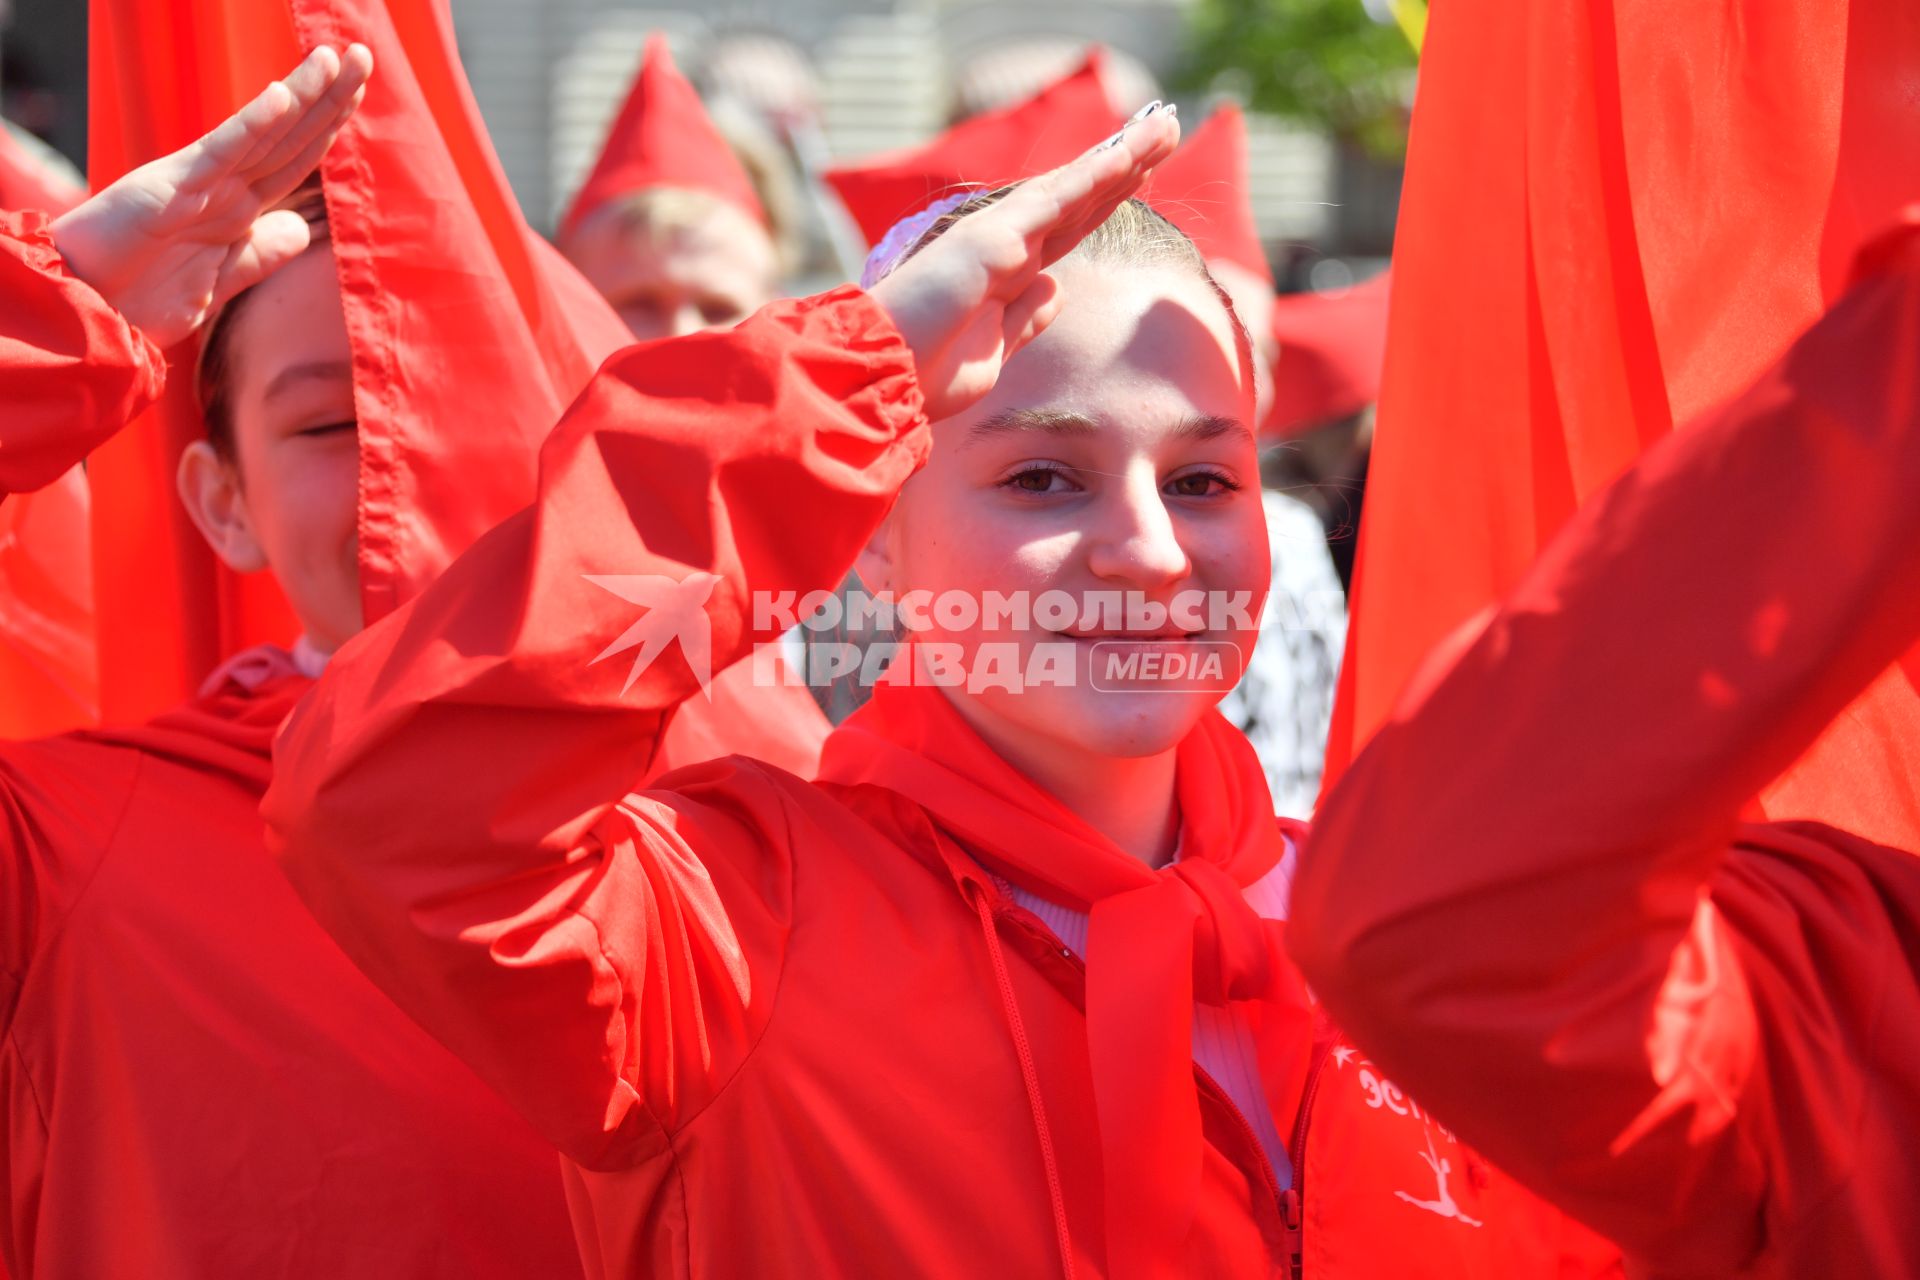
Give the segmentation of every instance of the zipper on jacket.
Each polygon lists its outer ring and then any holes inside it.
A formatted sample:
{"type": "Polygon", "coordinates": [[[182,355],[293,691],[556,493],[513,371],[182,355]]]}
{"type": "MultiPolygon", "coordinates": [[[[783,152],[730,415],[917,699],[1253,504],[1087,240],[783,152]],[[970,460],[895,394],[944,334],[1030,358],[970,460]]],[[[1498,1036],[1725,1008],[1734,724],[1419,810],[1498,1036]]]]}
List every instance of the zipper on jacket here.
{"type": "MultiPolygon", "coordinates": [[[[1243,1112],[1212,1076],[1196,1062],[1193,1068],[1200,1080],[1212,1091],[1239,1128],[1246,1146],[1252,1149],[1266,1189],[1279,1214],[1283,1228],[1282,1242],[1286,1280],[1295,1280],[1299,1274],[1300,1246],[1300,1203],[1297,1191],[1291,1188],[1283,1191],[1280,1187],[1269,1157],[1243,1112]]],[[[1299,1175],[1296,1167],[1295,1183],[1299,1175]]]]}
{"type": "Polygon", "coordinates": [[[1289,1188],[1283,1195],[1283,1214],[1286,1229],[1285,1236],[1287,1258],[1285,1275],[1288,1280],[1300,1280],[1303,1274],[1303,1207],[1298,1189],[1289,1188]]]}
{"type": "Polygon", "coordinates": [[[1284,1208],[1283,1194],[1265,1151],[1250,1123],[1234,1101],[1211,1075],[1196,1062],[1194,1068],[1196,1075],[1215,1095],[1237,1125],[1247,1144],[1259,1157],[1257,1162],[1266,1188],[1276,1207],[1284,1208]]]}
{"type": "Polygon", "coordinates": [[[1331,1041],[1314,1053],[1289,1149],[1289,1157],[1293,1164],[1292,1187],[1286,1192],[1283,1214],[1286,1220],[1289,1257],[1287,1276],[1292,1280],[1304,1280],[1304,1196],[1306,1176],[1306,1147],[1312,1112],[1332,1047],[1331,1041]]]}

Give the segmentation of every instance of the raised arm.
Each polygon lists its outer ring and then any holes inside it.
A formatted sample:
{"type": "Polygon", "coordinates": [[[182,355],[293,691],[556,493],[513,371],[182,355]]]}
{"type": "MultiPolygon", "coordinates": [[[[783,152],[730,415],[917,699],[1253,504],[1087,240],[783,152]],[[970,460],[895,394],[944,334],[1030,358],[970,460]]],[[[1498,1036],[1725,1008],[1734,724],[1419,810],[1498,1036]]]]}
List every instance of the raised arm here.
{"type": "Polygon", "coordinates": [[[1432,663],[1321,810],[1295,887],[1292,944],[1309,979],[1347,1031],[1409,1091],[1494,1160],[1614,1238],[1660,1274],[1731,1274],[1781,1228],[1784,1201],[1804,1212],[1844,1174],[1875,1017],[1906,1026],[1920,1018],[1896,923],[1867,887],[1861,860],[1910,876],[1887,852],[1818,828],[1736,828],[1744,805],[1920,635],[1920,235],[1909,235],[1751,391],[1707,421],[1664,442],[1567,529],[1494,616],[1432,663]],[[1842,1122],[1825,1134],[1785,1112],[1842,1122]],[[1878,1009],[1882,994],[1903,991],[1905,1007],[1878,1009]]]}
{"type": "Polygon", "coordinates": [[[152,343],[64,266],[41,213],[0,213],[0,372],[0,495],[30,492],[50,484],[151,403],[164,384],[164,359],[152,343]]]}
{"type": "Polygon", "coordinates": [[[313,167],[358,103],[372,64],[365,48],[353,46],[344,58],[324,47],[212,132],[181,151],[141,167],[53,221],[38,213],[0,213],[0,490],[0,495],[32,491],[52,482],[139,413],[161,391],[166,367],[159,350],[188,336],[216,304],[260,280],[307,247],[307,226],[296,213],[272,210],[313,167]]]}
{"type": "Polygon", "coordinates": [[[420,597],[343,648],[281,739],[265,814],[293,884],[365,972],[524,1111],[562,1149],[591,1166],[627,1164],[649,1155],[741,1062],[768,1018],[790,927],[789,785],[761,766],[730,761],[675,775],[672,791],[633,795],[672,707],[697,692],[696,666],[717,670],[772,633],[755,634],[751,595],[836,586],[929,448],[927,417],[946,416],[990,388],[1001,361],[1047,323],[1055,293],[1041,272],[1132,189],[1177,133],[1164,121],[1002,203],[1006,213],[947,236],[871,296],[852,290],[772,306],[733,330],[636,347],[612,359],[547,442],[536,504],[483,539],[420,597]]]}

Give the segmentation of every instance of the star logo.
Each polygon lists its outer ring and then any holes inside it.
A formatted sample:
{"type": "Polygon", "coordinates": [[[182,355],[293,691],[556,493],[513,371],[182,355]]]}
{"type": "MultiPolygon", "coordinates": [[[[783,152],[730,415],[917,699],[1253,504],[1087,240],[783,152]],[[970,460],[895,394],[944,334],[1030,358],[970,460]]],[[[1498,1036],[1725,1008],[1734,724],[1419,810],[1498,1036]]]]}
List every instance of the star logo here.
{"type": "Polygon", "coordinates": [[[1356,1057],[1356,1051],[1351,1047],[1344,1045],[1339,1045],[1330,1052],[1337,1066],[1343,1068],[1356,1057]]]}
{"type": "Polygon", "coordinates": [[[647,611],[593,659],[590,666],[634,647],[638,649],[621,693],[629,692],[642,673],[677,638],[687,665],[705,694],[711,680],[711,623],[704,607],[721,579],[716,575],[700,571],[680,581],[663,575],[583,575],[589,582],[633,604],[643,607],[647,611]]]}

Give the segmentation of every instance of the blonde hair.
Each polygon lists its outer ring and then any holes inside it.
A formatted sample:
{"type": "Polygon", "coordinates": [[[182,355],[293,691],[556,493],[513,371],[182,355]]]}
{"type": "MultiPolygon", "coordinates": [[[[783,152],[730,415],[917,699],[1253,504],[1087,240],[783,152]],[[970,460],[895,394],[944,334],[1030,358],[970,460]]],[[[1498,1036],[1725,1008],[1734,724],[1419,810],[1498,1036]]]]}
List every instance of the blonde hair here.
{"type": "Polygon", "coordinates": [[[719,207],[734,208],[766,232],[774,253],[774,269],[783,274],[790,259],[775,233],[745,210],[714,193],[692,188],[663,185],[650,187],[611,198],[562,239],[563,253],[579,241],[584,228],[605,226],[621,238],[666,239],[681,231],[692,230],[705,224],[719,207]]]}
{"type": "MultiPolygon", "coordinates": [[[[1255,357],[1251,338],[1229,295],[1210,271],[1202,254],[1185,233],[1145,202],[1132,197],[1119,205],[1105,221],[1088,234],[1067,256],[1094,263],[1139,267],[1166,267],[1188,272],[1205,281],[1227,312],[1231,325],[1244,383],[1250,392],[1255,386],[1255,357]]],[[[961,220],[1004,199],[1021,184],[1014,183],[972,197],[937,219],[887,271],[893,271],[957,225],[961,220]]]]}

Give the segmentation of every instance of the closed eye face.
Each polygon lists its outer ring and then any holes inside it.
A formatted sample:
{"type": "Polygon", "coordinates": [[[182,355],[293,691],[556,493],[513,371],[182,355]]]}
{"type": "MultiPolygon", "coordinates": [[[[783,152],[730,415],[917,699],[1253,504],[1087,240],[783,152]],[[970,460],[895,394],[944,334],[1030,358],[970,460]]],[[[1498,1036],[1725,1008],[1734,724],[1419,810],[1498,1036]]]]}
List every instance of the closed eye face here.
{"type": "Polygon", "coordinates": [[[323,359],[319,360],[298,360],[278,368],[267,380],[259,398],[259,412],[268,434],[273,439],[311,441],[350,439],[358,432],[351,365],[347,361],[323,359]]]}

